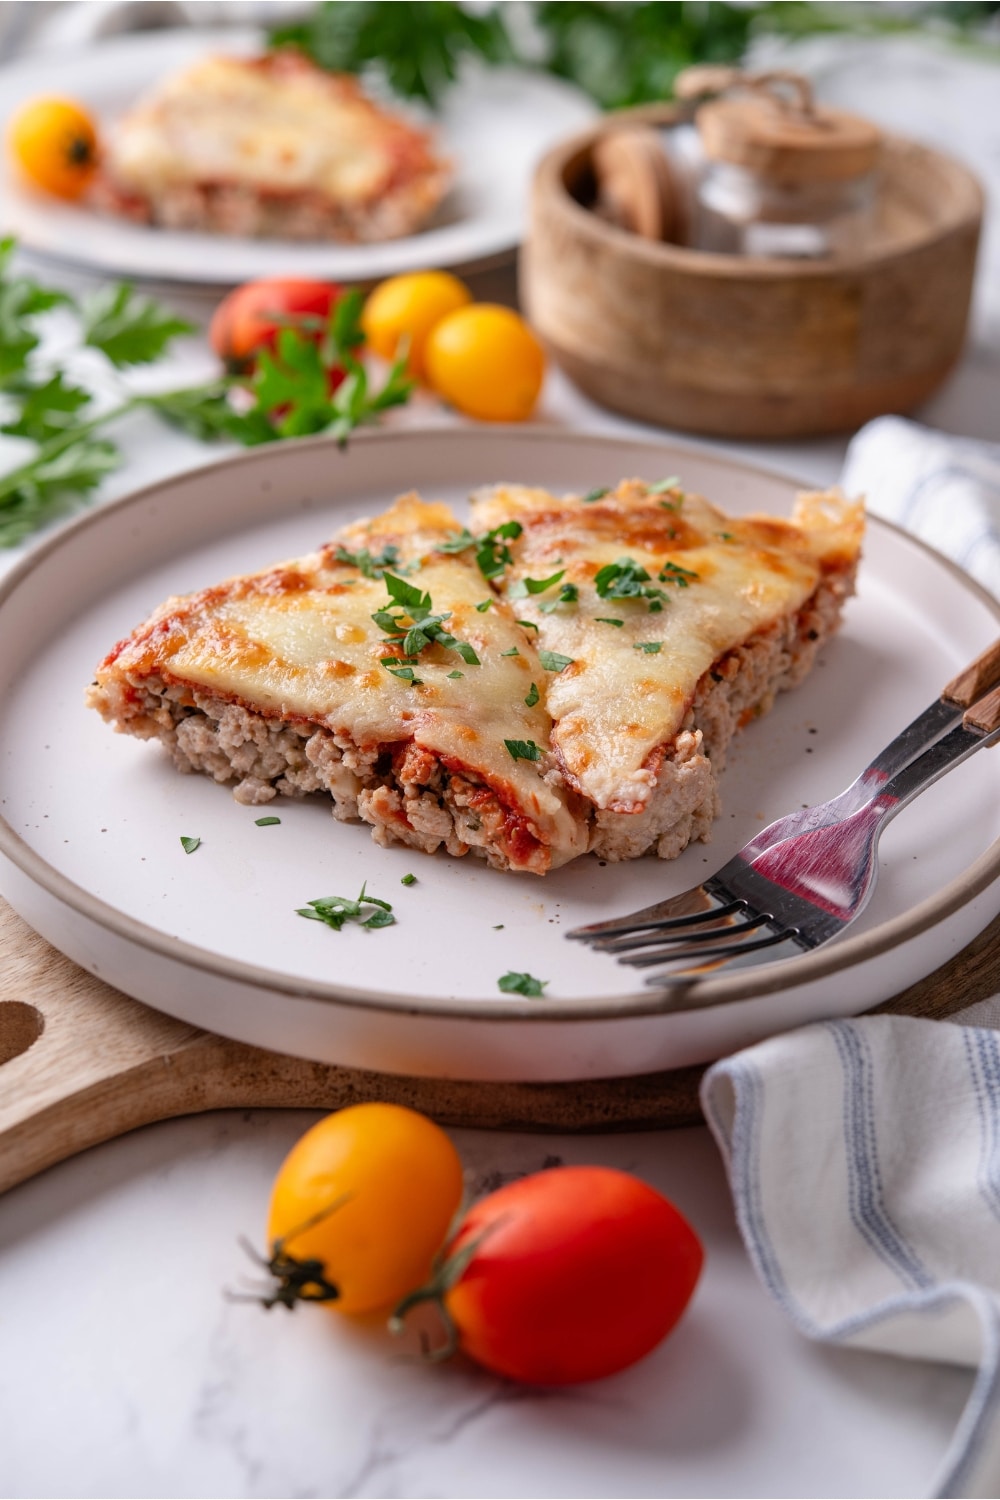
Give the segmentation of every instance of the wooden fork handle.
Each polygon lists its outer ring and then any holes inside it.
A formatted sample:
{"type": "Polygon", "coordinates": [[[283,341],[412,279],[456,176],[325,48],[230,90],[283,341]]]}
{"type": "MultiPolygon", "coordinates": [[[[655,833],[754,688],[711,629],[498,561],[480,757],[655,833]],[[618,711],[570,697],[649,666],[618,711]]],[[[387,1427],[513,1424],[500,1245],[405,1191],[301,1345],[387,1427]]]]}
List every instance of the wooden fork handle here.
{"type": "Polygon", "coordinates": [[[964,713],[963,723],[966,727],[975,729],[985,734],[991,734],[1000,728],[1000,685],[964,713]]]}
{"type": "Polygon", "coordinates": [[[1000,639],[998,639],[947,685],[941,695],[943,699],[967,709],[991,689],[1000,684],[1000,639]]]}

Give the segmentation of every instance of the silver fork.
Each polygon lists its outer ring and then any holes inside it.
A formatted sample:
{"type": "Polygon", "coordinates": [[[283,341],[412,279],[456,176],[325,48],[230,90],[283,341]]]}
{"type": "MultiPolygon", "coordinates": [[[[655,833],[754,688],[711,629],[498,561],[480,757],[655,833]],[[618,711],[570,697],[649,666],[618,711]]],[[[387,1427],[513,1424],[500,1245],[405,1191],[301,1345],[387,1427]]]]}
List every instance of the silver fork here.
{"type": "Polygon", "coordinates": [[[670,984],[713,973],[728,963],[765,962],[790,957],[829,941],[855,920],[867,904],[877,876],[876,851],[881,831],[898,812],[937,779],[979,749],[1000,739],[1000,688],[981,696],[1000,681],[1000,640],[947,685],[940,697],[884,749],[846,790],[828,802],[787,815],[760,832],[712,878],[688,891],[618,919],[578,928],[568,934],[637,967],[669,967],[647,980],[648,985],[670,984]]]}

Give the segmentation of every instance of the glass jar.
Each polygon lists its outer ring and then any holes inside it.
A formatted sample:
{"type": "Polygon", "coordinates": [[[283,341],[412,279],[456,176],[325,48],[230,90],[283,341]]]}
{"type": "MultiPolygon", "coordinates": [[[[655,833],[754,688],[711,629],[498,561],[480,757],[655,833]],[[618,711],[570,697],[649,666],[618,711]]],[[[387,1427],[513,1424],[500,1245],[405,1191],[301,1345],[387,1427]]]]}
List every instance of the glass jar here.
{"type": "Polygon", "coordinates": [[[861,252],[870,240],[875,222],[878,160],[881,138],[876,126],[860,117],[813,105],[809,94],[792,103],[783,95],[762,90],[747,97],[725,97],[699,107],[695,117],[704,160],[696,194],[692,240],[696,248],[727,254],[795,258],[842,257],[861,252]]]}

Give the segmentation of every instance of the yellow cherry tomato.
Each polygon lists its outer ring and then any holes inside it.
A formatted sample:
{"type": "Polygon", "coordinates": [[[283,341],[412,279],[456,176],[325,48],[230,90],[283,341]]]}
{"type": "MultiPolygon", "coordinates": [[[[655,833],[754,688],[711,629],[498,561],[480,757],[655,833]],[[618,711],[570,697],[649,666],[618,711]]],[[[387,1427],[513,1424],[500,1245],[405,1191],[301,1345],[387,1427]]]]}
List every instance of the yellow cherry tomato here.
{"type": "Polygon", "coordinates": [[[429,332],[442,318],[471,301],[471,292],[458,278],[444,271],[423,271],[395,276],[380,283],[368,296],[362,313],[362,325],[371,350],[385,359],[395,359],[402,338],[408,339],[408,366],[412,374],[422,379],[425,373],[424,350],[429,332]]]}
{"type": "Polygon", "coordinates": [[[23,173],[32,183],[50,193],[66,199],[78,199],[93,178],[98,162],[98,133],[93,119],[79,104],[65,98],[38,98],[28,102],[15,113],[9,125],[8,140],[11,154],[23,173]]]}
{"type": "Polygon", "coordinates": [[[486,421],[521,421],[530,417],[544,380],[545,358],[541,345],[524,320],[514,311],[498,304],[472,304],[448,315],[433,327],[424,349],[428,382],[437,393],[463,413],[486,421]]]}
{"type": "Polygon", "coordinates": [[[278,1285],[268,1301],[318,1300],[344,1312],[359,1313],[387,1306],[427,1280],[433,1260],[460,1205],[463,1187],[461,1161],[448,1136],[427,1117],[399,1105],[370,1103],[351,1106],[325,1117],[302,1137],[282,1164],[274,1185],[268,1221],[269,1265],[278,1285]]]}

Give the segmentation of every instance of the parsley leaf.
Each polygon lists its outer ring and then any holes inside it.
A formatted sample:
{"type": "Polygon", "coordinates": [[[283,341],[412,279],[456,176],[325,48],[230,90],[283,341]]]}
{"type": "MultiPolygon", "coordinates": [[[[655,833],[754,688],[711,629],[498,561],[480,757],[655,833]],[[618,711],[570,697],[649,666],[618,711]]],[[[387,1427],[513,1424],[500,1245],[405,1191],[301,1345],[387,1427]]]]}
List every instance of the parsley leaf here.
{"type": "Polygon", "coordinates": [[[586,494],[582,496],[582,503],[587,504],[591,504],[596,502],[606,496],[609,492],[608,487],[600,487],[589,490],[586,494]]]}
{"type": "Polygon", "coordinates": [[[515,646],[500,653],[501,657],[512,657],[519,656],[519,649],[515,646]]]}
{"type": "Polygon", "coordinates": [[[649,601],[650,612],[659,612],[662,608],[662,603],[667,597],[664,591],[651,585],[650,575],[646,569],[629,557],[621,557],[616,563],[607,564],[598,570],[594,582],[599,597],[610,599],[645,599],[649,601]]]}
{"type": "Polygon", "coordinates": [[[513,562],[513,555],[505,542],[518,538],[522,533],[523,529],[520,523],[512,520],[495,527],[477,541],[476,562],[484,578],[490,579],[500,576],[507,565],[513,562]]]}
{"type": "MultiPolygon", "coordinates": [[[[430,594],[385,570],[382,575],[392,603],[372,614],[372,619],[387,635],[391,644],[400,646],[404,658],[415,660],[421,651],[435,643],[447,649],[455,650],[468,665],[481,665],[478,656],[470,643],[459,640],[444,628],[444,622],[450,618],[450,612],[433,614],[430,594]]],[[[389,667],[397,677],[406,677],[419,686],[420,680],[413,677],[412,668],[395,670],[389,667]]],[[[387,665],[387,658],[382,658],[383,665],[387,665]]]]}
{"type": "Polygon", "coordinates": [[[560,605],[566,603],[577,603],[579,596],[578,586],[570,582],[562,585],[558,595],[552,600],[541,602],[538,607],[542,613],[551,613],[560,605]]]}
{"type": "Polygon", "coordinates": [[[604,617],[594,617],[596,622],[601,623],[605,623],[614,627],[622,627],[624,623],[623,619],[604,617]]]}
{"type": "Polygon", "coordinates": [[[308,919],[320,921],[339,933],[347,922],[354,922],[363,928],[376,929],[395,924],[392,904],[367,895],[365,882],[356,900],[338,897],[320,898],[309,902],[306,907],[296,910],[297,914],[308,919]],[[374,913],[365,915],[364,907],[375,907],[374,913]]]}
{"type": "Polygon", "coordinates": [[[549,650],[543,648],[539,650],[539,657],[541,664],[546,671],[558,673],[573,663],[574,659],[557,652],[549,650]]]}
{"type": "Polygon", "coordinates": [[[120,463],[120,453],[112,443],[70,431],[44,446],[35,458],[0,476],[0,546],[13,546],[43,523],[66,513],[101,482],[120,463]]]}
{"type": "Polygon", "coordinates": [[[255,826],[261,827],[279,825],[281,821],[279,817],[272,815],[259,818],[255,820],[255,826]]]}
{"type": "Polygon", "coordinates": [[[417,883],[417,878],[413,873],[408,873],[401,877],[400,883],[404,886],[409,887],[417,883]]]}
{"type": "Polygon", "coordinates": [[[530,708],[535,706],[539,701],[540,696],[538,688],[536,684],[532,682],[528,693],[524,700],[525,705],[530,708]]]}
{"type": "Polygon", "coordinates": [[[453,670],[446,675],[450,679],[460,679],[464,678],[464,673],[458,670],[453,670]]]}
{"type": "Polygon", "coordinates": [[[200,837],[196,837],[180,836],[180,842],[186,854],[190,854],[199,848],[201,841],[200,837]]]}
{"type": "Polygon", "coordinates": [[[524,578],[517,581],[513,584],[508,592],[510,598],[523,598],[529,595],[536,595],[544,592],[552,587],[564,577],[565,569],[564,568],[544,579],[524,578]]]}
{"type": "Polygon", "coordinates": [[[490,607],[494,602],[492,599],[487,599],[475,605],[477,612],[484,613],[488,611],[490,607]]]}
{"type": "Polygon", "coordinates": [[[0,427],[3,433],[42,443],[72,427],[77,420],[77,414],[93,400],[89,392],[67,380],[61,370],[53,375],[35,380],[23,373],[13,376],[5,385],[3,394],[18,404],[19,412],[0,427]]]}
{"type": "Polygon", "coordinates": [[[672,583],[679,587],[687,587],[691,580],[698,580],[698,573],[684,568],[670,561],[666,561],[657,576],[660,581],[672,583]]]}
{"type": "Polygon", "coordinates": [[[356,567],[368,579],[378,579],[382,577],[386,569],[400,565],[398,548],[388,543],[378,554],[372,554],[367,548],[352,552],[340,545],[334,549],[334,560],[356,567]]]}
{"type": "Polygon", "coordinates": [[[453,534],[437,545],[436,550],[446,554],[457,555],[476,544],[476,539],[467,528],[463,527],[461,531],[453,534]]]}
{"type": "Polygon", "coordinates": [[[665,493],[672,490],[679,489],[680,481],[678,476],[671,476],[646,486],[647,494],[653,495],[665,493]]]}
{"type": "Polygon", "coordinates": [[[531,741],[505,739],[504,743],[512,759],[516,760],[521,759],[538,762],[541,758],[542,752],[535,742],[531,741]]]}
{"type": "Polygon", "coordinates": [[[647,642],[639,642],[633,644],[633,649],[642,651],[647,654],[660,654],[662,647],[662,641],[649,641],[647,642]]]}
{"type": "Polygon", "coordinates": [[[536,634],[539,633],[539,628],[537,624],[531,621],[521,619],[516,621],[517,624],[523,628],[534,631],[536,634]]]}
{"type": "Polygon", "coordinates": [[[177,335],[195,332],[194,325],[174,315],[152,299],[140,294],[126,281],[102,286],[84,299],[81,309],[85,345],[100,351],[117,368],[156,361],[170,343],[177,335]]]}
{"type": "Polygon", "coordinates": [[[528,997],[540,997],[550,981],[542,981],[527,972],[509,971],[497,980],[499,991],[506,993],[515,993],[528,997]]]}

